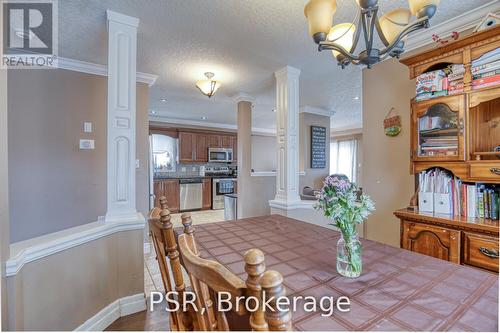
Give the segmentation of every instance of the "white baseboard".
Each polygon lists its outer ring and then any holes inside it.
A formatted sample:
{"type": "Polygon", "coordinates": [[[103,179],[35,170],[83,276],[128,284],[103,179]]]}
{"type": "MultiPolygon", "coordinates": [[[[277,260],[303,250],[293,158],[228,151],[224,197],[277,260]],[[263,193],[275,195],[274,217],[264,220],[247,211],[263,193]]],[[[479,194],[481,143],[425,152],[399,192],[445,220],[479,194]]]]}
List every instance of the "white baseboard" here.
{"type": "Polygon", "coordinates": [[[74,331],[102,331],[119,318],[128,315],[146,310],[146,301],[144,293],[140,293],[135,295],[124,297],[113,302],[100,311],[77,328],[74,331]]]}

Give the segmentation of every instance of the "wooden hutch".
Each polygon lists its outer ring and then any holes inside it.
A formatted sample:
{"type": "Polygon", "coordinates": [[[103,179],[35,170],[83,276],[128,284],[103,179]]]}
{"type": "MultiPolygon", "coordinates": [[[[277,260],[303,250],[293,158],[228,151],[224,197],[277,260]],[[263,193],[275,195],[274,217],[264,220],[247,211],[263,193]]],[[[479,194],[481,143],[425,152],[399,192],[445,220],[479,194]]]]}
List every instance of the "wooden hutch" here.
{"type": "MultiPolygon", "coordinates": [[[[464,182],[471,183],[500,184],[500,156],[492,151],[495,147],[500,145],[500,85],[477,89],[473,87],[471,70],[472,62],[488,52],[500,48],[500,27],[494,27],[433,50],[400,60],[409,67],[411,79],[430,71],[444,68],[451,64],[464,64],[464,93],[434,98],[418,102],[415,98],[411,102],[411,173],[416,174],[422,171],[438,167],[448,170],[464,182]],[[453,120],[454,125],[442,130],[447,137],[456,136],[458,149],[451,154],[428,154],[421,146],[423,132],[419,128],[419,119],[433,112],[448,113],[453,120]]],[[[497,272],[499,268],[499,221],[495,220],[417,212],[418,209],[402,209],[394,213],[401,221],[401,247],[413,251],[461,264],[497,272]]]]}

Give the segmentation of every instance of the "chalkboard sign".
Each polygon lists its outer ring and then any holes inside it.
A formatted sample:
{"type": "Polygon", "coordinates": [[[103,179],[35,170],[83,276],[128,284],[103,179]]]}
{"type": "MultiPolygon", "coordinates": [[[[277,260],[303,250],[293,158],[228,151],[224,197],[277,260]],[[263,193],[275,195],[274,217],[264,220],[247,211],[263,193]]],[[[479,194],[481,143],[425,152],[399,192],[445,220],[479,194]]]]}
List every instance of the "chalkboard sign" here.
{"type": "Polygon", "coordinates": [[[327,132],[326,127],[315,126],[311,126],[311,169],[322,169],[326,168],[326,158],[327,154],[326,153],[327,145],[326,141],[327,137],[326,138],[327,132]]]}

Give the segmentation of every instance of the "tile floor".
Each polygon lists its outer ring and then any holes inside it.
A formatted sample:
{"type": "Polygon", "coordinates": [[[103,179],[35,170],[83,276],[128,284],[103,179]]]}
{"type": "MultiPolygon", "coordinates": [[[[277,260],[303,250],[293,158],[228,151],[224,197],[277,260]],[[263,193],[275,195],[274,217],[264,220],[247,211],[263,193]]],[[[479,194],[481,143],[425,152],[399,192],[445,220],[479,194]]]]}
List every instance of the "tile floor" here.
{"type": "MultiPolygon", "coordinates": [[[[148,297],[152,291],[164,291],[162,280],[155,254],[154,248],[153,244],[150,244],[151,251],[144,255],[144,271],[145,289],[146,297],[148,297]]],[[[224,210],[210,210],[208,211],[200,211],[191,213],[193,224],[194,226],[207,223],[219,222],[224,220],[224,210]]],[[[171,215],[174,227],[182,226],[181,222],[180,213],[171,215]]],[[[185,275],[185,281],[188,281],[185,275]]]]}

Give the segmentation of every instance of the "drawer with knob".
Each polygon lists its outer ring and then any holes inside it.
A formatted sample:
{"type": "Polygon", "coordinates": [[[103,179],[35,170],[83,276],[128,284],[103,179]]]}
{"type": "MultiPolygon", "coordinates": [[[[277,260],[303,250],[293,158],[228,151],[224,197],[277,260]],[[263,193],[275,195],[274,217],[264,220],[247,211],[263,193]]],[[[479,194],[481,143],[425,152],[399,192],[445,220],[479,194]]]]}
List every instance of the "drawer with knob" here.
{"type": "Polygon", "coordinates": [[[464,232],[463,242],[464,240],[463,262],[465,264],[497,272],[499,271],[499,238],[467,232],[464,232]]]}
{"type": "Polygon", "coordinates": [[[470,163],[470,179],[489,181],[500,182],[500,162],[481,162],[477,163],[470,163]]]}

